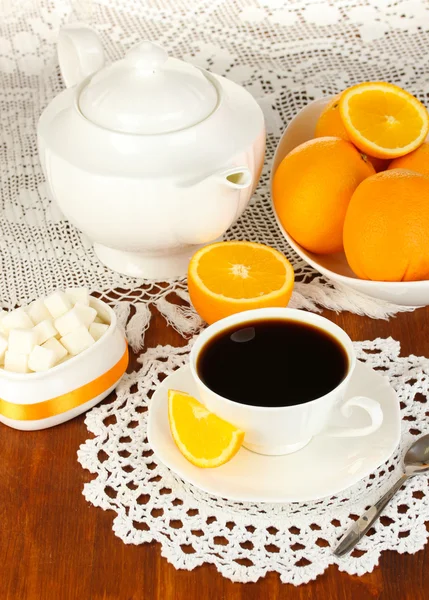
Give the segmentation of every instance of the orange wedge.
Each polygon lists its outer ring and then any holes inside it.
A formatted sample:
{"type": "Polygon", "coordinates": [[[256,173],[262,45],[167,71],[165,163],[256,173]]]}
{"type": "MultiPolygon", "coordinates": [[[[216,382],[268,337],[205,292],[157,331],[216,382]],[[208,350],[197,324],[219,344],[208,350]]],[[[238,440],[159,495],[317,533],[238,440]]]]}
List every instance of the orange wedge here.
{"type": "Polygon", "coordinates": [[[209,324],[232,314],[246,310],[264,307],[283,307],[287,305],[291,296],[294,282],[294,272],[292,266],[283,254],[272,248],[261,244],[244,241],[232,241],[212,244],[201,248],[191,259],[188,271],[188,286],[191,300],[197,312],[209,324]]]}
{"type": "Polygon", "coordinates": [[[394,158],[405,155],[418,147],[425,139],[429,129],[429,115],[427,109],[419,100],[409,93],[395,85],[384,82],[368,82],[353,86],[342,93],[339,106],[342,120],[351,140],[361,151],[378,158],[394,158]]]}
{"type": "Polygon", "coordinates": [[[194,398],[186,393],[174,390],[168,390],[168,413],[171,432],[174,440],[181,453],[193,464],[203,468],[211,468],[221,466],[230,460],[238,451],[242,444],[244,437],[244,432],[212,413],[203,405],[194,398]]]}

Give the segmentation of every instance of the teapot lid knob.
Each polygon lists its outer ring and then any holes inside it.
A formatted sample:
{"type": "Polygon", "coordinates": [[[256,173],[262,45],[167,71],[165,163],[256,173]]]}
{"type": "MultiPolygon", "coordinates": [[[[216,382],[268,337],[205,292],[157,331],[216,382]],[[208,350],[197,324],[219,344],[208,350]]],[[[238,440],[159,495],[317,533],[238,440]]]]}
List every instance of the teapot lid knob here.
{"type": "Polygon", "coordinates": [[[150,41],[143,41],[128,51],[125,58],[127,62],[133,64],[140,72],[150,74],[158,70],[165,64],[168,59],[168,53],[159,45],[150,41]]]}

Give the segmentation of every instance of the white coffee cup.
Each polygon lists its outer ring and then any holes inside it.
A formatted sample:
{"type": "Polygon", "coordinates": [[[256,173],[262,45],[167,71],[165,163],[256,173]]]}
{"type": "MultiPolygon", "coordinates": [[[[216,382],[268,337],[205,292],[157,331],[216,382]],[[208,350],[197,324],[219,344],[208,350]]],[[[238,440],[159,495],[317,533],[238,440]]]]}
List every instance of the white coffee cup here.
{"type": "MultiPolygon", "coordinates": [[[[198,337],[192,349],[190,357],[191,371],[199,391],[199,398],[209,410],[241,429],[245,432],[244,447],[261,454],[272,455],[288,454],[299,450],[308,444],[314,435],[324,435],[340,437],[352,437],[369,435],[377,430],[382,424],[383,414],[379,403],[373,399],[359,396],[344,400],[346,391],[356,364],[356,357],[351,339],[340,327],[327,319],[315,314],[299,310],[284,308],[262,308],[239,313],[216,322],[203,331],[198,337]],[[223,331],[237,325],[245,327],[247,323],[266,319],[279,319],[292,320],[313,325],[331,334],[344,348],[348,357],[348,370],[344,378],[338,386],[324,396],[302,404],[280,407],[270,407],[245,405],[221,396],[208,388],[198,375],[197,368],[198,356],[209,340],[223,331]],[[370,425],[358,428],[342,427],[329,427],[334,412],[339,409],[345,417],[351,416],[352,407],[359,407],[368,413],[371,421],[370,425]]],[[[309,375],[311,378],[311,364],[308,364],[309,375]]]]}

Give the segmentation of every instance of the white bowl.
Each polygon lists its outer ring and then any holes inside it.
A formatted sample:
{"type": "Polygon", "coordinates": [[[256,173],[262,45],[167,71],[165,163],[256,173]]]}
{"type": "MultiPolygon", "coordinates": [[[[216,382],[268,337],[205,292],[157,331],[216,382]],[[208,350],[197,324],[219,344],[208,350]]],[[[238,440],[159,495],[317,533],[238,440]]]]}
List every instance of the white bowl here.
{"type": "Polygon", "coordinates": [[[78,355],[44,372],[20,374],[0,369],[0,422],[16,429],[25,430],[37,430],[54,426],[71,419],[91,408],[107,396],[117,385],[128,365],[128,350],[124,334],[118,326],[115,313],[109,306],[100,300],[91,297],[90,304],[97,310],[109,327],[105,334],[89,348],[78,355]]]}
{"type": "MultiPolygon", "coordinates": [[[[327,278],[336,283],[341,284],[363,294],[395,304],[407,306],[418,306],[429,305],[429,280],[405,282],[390,282],[372,281],[360,279],[354,274],[348,264],[344,253],[339,253],[327,255],[317,255],[306,250],[300,245],[285,231],[278,218],[273,205],[274,212],[281,231],[289,244],[299,256],[327,278]]],[[[333,96],[331,96],[310,103],[293,118],[283,134],[275,152],[271,174],[271,188],[274,174],[277,168],[285,156],[294,148],[304,142],[313,139],[316,123],[323,109],[333,96]]]]}

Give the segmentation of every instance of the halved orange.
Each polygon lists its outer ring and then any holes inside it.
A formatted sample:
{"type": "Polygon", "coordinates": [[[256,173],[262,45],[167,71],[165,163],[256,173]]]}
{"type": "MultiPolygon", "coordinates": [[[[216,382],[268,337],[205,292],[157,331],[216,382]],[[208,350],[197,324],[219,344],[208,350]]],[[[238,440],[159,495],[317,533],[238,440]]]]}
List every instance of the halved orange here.
{"type": "Polygon", "coordinates": [[[237,453],[242,444],[244,437],[244,432],[212,413],[202,404],[187,393],[169,389],[168,396],[168,413],[171,432],[174,440],[181,453],[193,464],[199,467],[206,468],[218,467],[227,462],[237,453]]]}
{"type": "Polygon", "coordinates": [[[286,307],[291,296],[294,282],[294,274],[293,267],[283,254],[272,248],[262,244],[245,241],[232,241],[212,244],[204,247],[195,253],[190,262],[188,272],[188,285],[191,301],[199,315],[209,324],[232,314],[246,310],[264,307],[286,307]]]}
{"type": "Polygon", "coordinates": [[[397,86],[386,82],[366,82],[351,87],[344,91],[340,98],[339,108],[343,123],[351,140],[361,151],[378,158],[393,158],[405,155],[418,147],[426,138],[429,128],[429,114],[424,105],[414,96],[397,86]]]}

